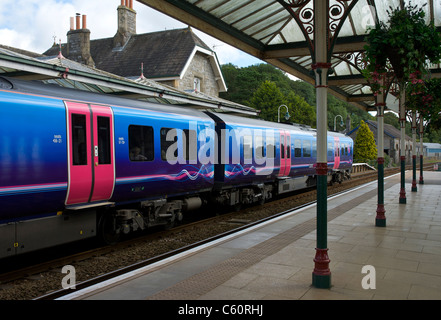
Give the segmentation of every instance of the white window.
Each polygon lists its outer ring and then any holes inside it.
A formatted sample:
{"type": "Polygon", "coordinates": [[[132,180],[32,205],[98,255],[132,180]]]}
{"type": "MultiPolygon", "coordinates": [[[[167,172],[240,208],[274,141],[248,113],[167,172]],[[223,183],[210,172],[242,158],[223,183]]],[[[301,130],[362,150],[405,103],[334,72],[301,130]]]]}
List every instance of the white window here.
{"type": "Polygon", "coordinates": [[[194,79],[194,89],[196,92],[200,92],[201,90],[201,79],[196,77],[194,79]]]}

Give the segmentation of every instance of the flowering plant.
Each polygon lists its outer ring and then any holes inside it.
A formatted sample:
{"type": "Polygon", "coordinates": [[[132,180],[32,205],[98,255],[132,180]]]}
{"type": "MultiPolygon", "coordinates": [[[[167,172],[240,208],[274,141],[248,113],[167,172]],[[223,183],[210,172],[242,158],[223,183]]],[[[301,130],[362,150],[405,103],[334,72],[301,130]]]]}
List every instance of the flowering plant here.
{"type": "Polygon", "coordinates": [[[430,122],[437,127],[440,125],[441,115],[440,116],[441,108],[441,79],[437,78],[434,78],[423,80],[419,71],[413,72],[415,73],[410,74],[409,81],[406,88],[406,101],[407,109],[418,110],[423,116],[426,122],[430,122]]]}
{"type": "Polygon", "coordinates": [[[388,62],[393,67],[393,71],[400,82],[407,82],[411,73],[416,71],[425,72],[427,59],[432,63],[438,63],[441,58],[441,36],[437,31],[433,22],[427,26],[423,9],[416,6],[406,6],[402,9],[392,9],[388,10],[389,19],[388,23],[380,22],[370,31],[366,38],[367,45],[365,47],[365,60],[367,67],[367,74],[371,73],[376,70],[385,70],[388,62]]]}

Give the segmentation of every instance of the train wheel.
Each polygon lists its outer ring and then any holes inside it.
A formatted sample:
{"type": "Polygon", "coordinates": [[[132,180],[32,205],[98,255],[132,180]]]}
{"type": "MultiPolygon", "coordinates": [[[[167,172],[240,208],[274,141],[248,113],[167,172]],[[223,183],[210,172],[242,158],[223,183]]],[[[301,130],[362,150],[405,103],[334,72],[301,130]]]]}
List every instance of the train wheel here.
{"type": "Polygon", "coordinates": [[[99,235],[102,240],[104,243],[109,245],[116,244],[120,239],[120,233],[116,226],[116,219],[114,215],[110,214],[103,214],[101,217],[99,224],[99,235]]]}

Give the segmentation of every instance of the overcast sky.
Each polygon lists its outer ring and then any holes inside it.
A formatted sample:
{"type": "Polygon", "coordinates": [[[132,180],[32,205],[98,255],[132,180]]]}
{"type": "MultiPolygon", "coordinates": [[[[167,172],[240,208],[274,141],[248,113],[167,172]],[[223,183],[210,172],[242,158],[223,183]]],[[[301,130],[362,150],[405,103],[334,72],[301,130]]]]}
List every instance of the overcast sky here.
{"type": "MultiPolygon", "coordinates": [[[[117,8],[121,0],[0,0],[0,44],[6,45],[35,52],[42,53],[52,46],[55,36],[57,44],[60,39],[64,44],[67,40],[67,35],[70,25],[70,17],[74,17],[76,13],[87,15],[87,27],[91,32],[91,39],[107,38],[115,35],[117,28],[117,8]]],[[[188,26],[133,0],[133,6],[137,14],[137,34],[187,27],[188,26]]],[[[192,30],[210,47],[215,51],[221,64],[231,63],[239,67],[243,67],[263,62],[196,30],[192,30]]]]}

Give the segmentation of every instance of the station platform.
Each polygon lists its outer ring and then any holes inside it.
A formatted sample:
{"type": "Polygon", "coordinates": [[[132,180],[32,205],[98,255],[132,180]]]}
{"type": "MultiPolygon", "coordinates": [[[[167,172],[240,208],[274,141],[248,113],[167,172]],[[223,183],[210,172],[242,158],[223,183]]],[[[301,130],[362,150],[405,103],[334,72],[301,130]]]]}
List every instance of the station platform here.
{"type": "Polygon", "coordinates": [[[332,287],[328,289],[319,289],[312,286],[313,259],[315,255],[316,237],[316,206],[312,205],[292,212],[278,219],[217,241],[87,289],[75,292],[62,298],[68,300],[222,300],[226,301],[273,300],[432,300],[441,299],[441,172],[424,171],[424,185],[418,184],[418,192],[411,192],[411,172],[406,172],[406,188],[407,204],[399,204],[400,175],[385,178],[385,193],[386,227],[375,227],[377,201],[377,181],[328,199],[328,242],[332,287]],[[371,266],[368,272],[363,272],[363,266],[371,266]],[[369,287],[362,285],[368,280],[369,287]]]}

